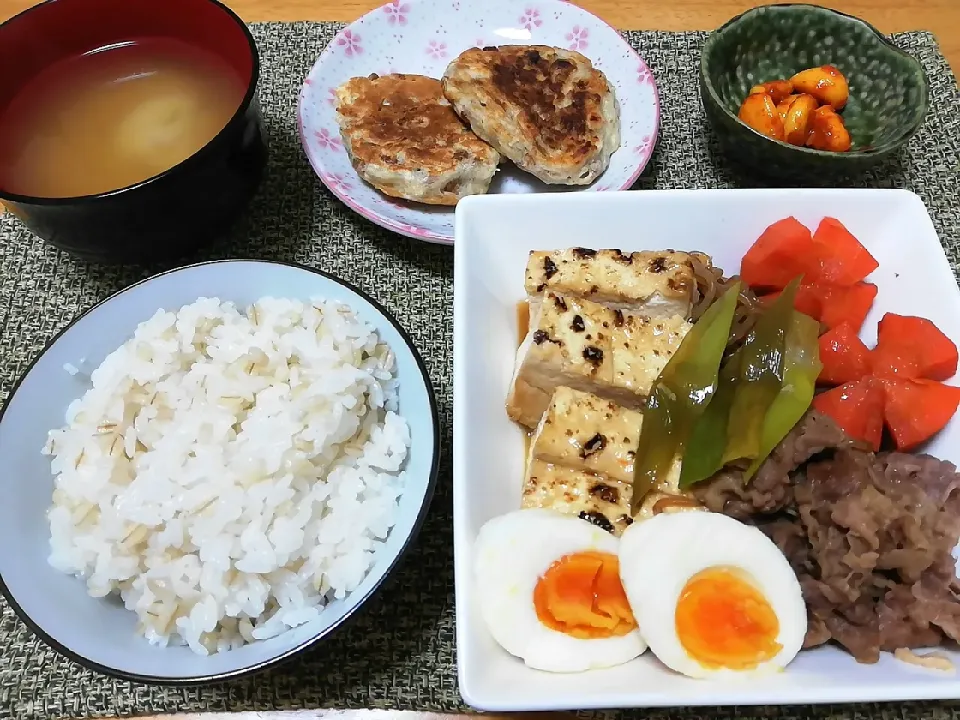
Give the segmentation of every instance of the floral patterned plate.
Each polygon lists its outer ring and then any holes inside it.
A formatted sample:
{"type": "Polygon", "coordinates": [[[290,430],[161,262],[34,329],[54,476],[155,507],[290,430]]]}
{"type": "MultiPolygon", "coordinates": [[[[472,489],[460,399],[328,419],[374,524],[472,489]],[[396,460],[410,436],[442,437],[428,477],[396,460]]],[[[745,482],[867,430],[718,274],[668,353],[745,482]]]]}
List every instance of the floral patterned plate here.
{"type": "Polygon", "coordinates": [[[453,242],[454,208],[411,203],[386,197],[359,179],[342,145],[334,110],[334,89],[351,77],[399,72],[441,77],[449,61],[470,47],[513,44],[542,44],[576,50],[589,57],[614,86],[621,109],[621,147],[613,154],[609,168],[594,184],[581,188],[549,186],[508,164],[502,165],[491,186],[490,193],[519,193],[568,191],[615,191],[631,187],[649,160],[657,137],[659,121],[659,97],[650,69],[616,30],[581,8],[561,0],[393,0],[349,25],[327,46],[305,80],[297,105],[301,142],[313,169],[331,192],[354,211],[389,230],[417,239],[448,244],[453,242]]]}

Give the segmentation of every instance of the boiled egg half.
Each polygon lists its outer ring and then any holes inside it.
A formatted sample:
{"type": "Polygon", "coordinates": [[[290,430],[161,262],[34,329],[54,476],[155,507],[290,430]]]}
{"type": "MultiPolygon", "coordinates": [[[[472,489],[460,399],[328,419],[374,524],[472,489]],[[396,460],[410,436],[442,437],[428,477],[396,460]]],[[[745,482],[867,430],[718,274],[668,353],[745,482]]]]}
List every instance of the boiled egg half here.
{"type": "Polygon", "coordinates": [[[551,510],[531,508],[511,512],[488,521],[480,530],[475,545],[474,568],[481,614],[495,640],[507,651],[534,669],[557,672],[576,672],[614,666],[636,658],[646,649],[620,580],[618,553],[620,540],[583,519],[551,510]]]}
{"type": "Polygon", "coordinates": [[[627,528],[620,541],[620,570],[622,583],[636,619],[653,654],[670,669],[691,677],[729,679],[781,671],[801,649],[807,625],[807,613],[798,580],[787,560],[777,546],[759,530],[724,515],[706,512],[661,514],[627,528]]]}

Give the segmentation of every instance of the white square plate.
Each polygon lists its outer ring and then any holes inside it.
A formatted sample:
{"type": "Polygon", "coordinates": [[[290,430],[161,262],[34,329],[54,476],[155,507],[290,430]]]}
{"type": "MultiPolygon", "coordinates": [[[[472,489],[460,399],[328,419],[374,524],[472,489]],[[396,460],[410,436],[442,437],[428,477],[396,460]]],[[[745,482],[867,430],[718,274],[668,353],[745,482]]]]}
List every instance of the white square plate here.
{"type": "MultiPolygon", "coordinates": [[[[877,322],[887,311],[930,318],[955,342],[960,342],[960,291],[922,200],[910,192],[895,190],[696,190],[629,192],[580,195],[490,196],[464,199],[456,210],[454,321],[454,501],[457,632],[460,692],[467,703],[480,709],[497,711],[668,706],[782,704],[960,698],[960,676],[917,668],[885,655],[877,665],[860,665],[842,650],[830,646],[804,652],[778,677],[724,684],[682,677],[662,667],[649,651],[637,660],[612,669],[576,674],[551,674],[530,669],[497,646],[484,625],[477,605],[471,560],[474,540],[481,525],[492,517],[519,508],[523,468],[523,433],[507,419],[504,408],[518,337],[515,304],[524,298],[523,277],[528,251],[579,246],[593,248],[702,250],[729,274],[738,271],[741,256],[768,225],[791,214],[812,229],[825,216],[837,217],[881,263],[870,279],[880,290],[864,326],[863,339],[872,346],[877,322]]],[[[960,463],[960,422],[955,418],[927,449],[934,456],[960,463]]],[[[953,652],[952,661],[960,668],[960,653],[953,652]]]]}

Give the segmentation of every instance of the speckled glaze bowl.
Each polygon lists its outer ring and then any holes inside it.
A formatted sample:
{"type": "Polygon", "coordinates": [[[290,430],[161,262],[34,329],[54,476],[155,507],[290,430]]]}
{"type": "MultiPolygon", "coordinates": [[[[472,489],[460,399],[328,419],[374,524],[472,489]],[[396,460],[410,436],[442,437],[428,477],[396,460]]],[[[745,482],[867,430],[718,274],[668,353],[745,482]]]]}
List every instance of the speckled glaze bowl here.
{"type": "Polygon", "coordinates": [[[781,4],[754,8],[730,20],[706,38],[700,61],[700,92],[706,115],[716,133],[723,154],[760,175],[796,182],[813,179],[820,181],[860,173],[895,155],[921,125],[928,107],[927,79],[918,61],[889,42],[877,29],[862,20],[823,7],[801,4],[781,4]],[[854,145],[848,153],[834,153],[790,145],[762,135],[737,119],[738,109],[753,85],[777,79],[786,79],[803,69],[833,64],[846,76],[850,89],[849,101],[841,113],[854,145]]]}

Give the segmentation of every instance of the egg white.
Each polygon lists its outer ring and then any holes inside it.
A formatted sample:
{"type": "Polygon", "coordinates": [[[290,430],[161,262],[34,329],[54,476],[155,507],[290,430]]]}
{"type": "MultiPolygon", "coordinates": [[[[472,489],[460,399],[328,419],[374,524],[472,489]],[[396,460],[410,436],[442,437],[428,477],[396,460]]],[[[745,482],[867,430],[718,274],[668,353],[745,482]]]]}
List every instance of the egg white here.
{"type": "Polygon", "coordinates": [[[646,646],[638,630],[616,637],[592,639],[576,638],[543,625],[537,617],[533,596],[537,582],[554,562],[569,554],[590,551],[618,554],[619,542],[616,537],[579,518],[544,509],[522,509],[491,519],[479,531],[474,550],[474,563],[477,594],[482,616],[495,640],[509,653],[521,659],[531,668],[554,672],[578,672],[615,666],[629,661],[644,653],[646,646]]]}
{"type": "Polygon", "coordinates": [[[778,547],[758,529],[721,514],[705,512],[662,514],[634,524],[625,531],[620,542],[620,569],[623,586],[645,640],[656,657],[672,670],[694,678],[730,679],[768,674],[782,670],[801,649],[807,626],[807,614],[799,583],[789,563],[778,547]],[[676,606],[686,583],[699,572],[716,567],[735,568],[745,574],[770,604],[779,621],[778,643],[783,647],[774,657],[750,670],[704,667],[685,650],[677,634],[675,619],[676,606]]]}

